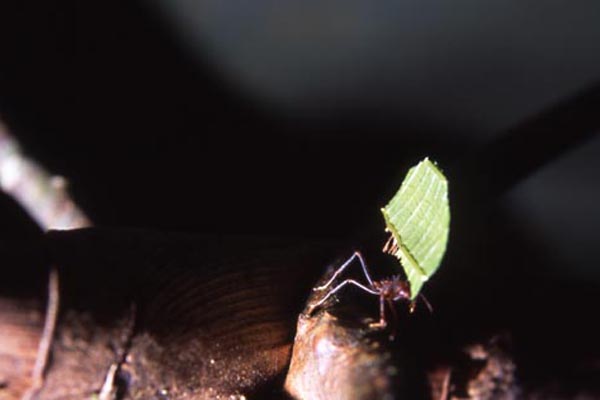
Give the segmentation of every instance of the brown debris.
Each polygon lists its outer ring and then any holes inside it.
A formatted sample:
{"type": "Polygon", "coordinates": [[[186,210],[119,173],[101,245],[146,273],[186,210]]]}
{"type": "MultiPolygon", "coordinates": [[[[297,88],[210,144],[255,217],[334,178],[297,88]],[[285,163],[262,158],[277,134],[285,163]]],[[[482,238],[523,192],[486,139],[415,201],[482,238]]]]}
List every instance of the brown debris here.
{"type": "Polygon", "coordinates": [[[105,380],[107,372],[112,364],[119,362],[119,353],[124,346],[123,335],[130,323],[128,313],[115,314],[114,322],[108,325],[98,323],[91,313],[71,310],[64,313],[60,319],[52,350],[52,361],[47,373],[45,383],[39,394],[39,398],[50,400],[68,398],[89,398],[93,395],[99,393],[105,380]]]}
{"type": "MultiPolygon", "coordinates": [[[[52,258],[56,262],[61,278],[61,306],[45,382],[38,395],[40,399],[88,398],[102,394],[107,399],[187,399],[242,398],[262,389],[282,375],[289,362],[297,304],[301,304],[310,285],[312,271],[320,270],[327,250],[309,250],[305,247],[269,240],[183,236],[141,231],[114,231],[94,229],[48,233],[45,243],[52,258]],[[133,303],[136,309],[135,315],[130,311],[133,303]]],[[[30,341],[30,371],[42,327],[39,320],[34,332],[38,335],[30,341]]],[[[16,387],[15,376],[9,375],[0,388],[0,397],[16,387]]],[[[27,359],[10,347],[7,352],[15,360],[27,359]]],[[[18,374],[20,386],[27,386],[29,374],[18,374]]],[[[34,284],[38,280],[31,274],[18,285],[34,284]]],[[[11,369],[0,358],[0,371],[11,369]]],[[[5,331],[3,311],[0,330],[5,331]]],[[[0,281],[0,294],[5,289],[0,281]]],[[[36,314],[42,319],[43,309],[36,314]]],[[[39,299],[46,293],[40,289],[39,299]]],[[[21,308],[16,308],[19,319],[21,308]]],[[[37,270],[42,277],[44,270],[37,270]]]]}
{"type": "Polygon", "coordinates": [[[517,398],[515,375],[515,364],[509,355],[499,346],[493,340],[486,345],[476,344],[468,347],[466,351],[470,358],[475,362],[480,361],[484,363],[483,367],[479,369],[467,385],[466,390],[470,398],[477,399],[504,399],[508,400],[517,398]]]}
{"type": "Polygon", "coordinates": [[[41,336],[44,319],[42,304],[36,300],[15,299],[0,297],[0,399],[7,400],[20,399],[32,384],[32,371],[36,360],[38,344],[41,336]]]}
{"type": "Polygon", "coordinates": [[[428,377],[431,394],[431,398],[437,400],[464,400],[468,399],[475,400],[482,399],[513,400],[519,398],[519,390],[516,380],[516,367],[503,342],[505,338],[495,337],[488,341],[473,344],[465,347],[464,351],[465,359],[458,360],[450,365],[438,365],[429,372],[428,377]]]}

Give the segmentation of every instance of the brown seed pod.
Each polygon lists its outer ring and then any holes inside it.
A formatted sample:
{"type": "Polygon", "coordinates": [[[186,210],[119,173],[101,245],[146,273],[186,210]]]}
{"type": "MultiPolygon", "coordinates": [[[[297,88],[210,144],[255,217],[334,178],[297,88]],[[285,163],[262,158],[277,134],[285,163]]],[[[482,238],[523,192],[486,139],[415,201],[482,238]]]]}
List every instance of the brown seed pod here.
{"type": "Polygon", "coordinates": [[[390,353],[382,346],[382,342],[366,338],[364,328],[346,326],[336,317],[326,312],[322,312],[313,317],[302,316],[299,318],[296,338],[291,362],[285,385],[287,391],[296,399],[393,399],[399,382],[398,369],[393,366],[390,353]]]}

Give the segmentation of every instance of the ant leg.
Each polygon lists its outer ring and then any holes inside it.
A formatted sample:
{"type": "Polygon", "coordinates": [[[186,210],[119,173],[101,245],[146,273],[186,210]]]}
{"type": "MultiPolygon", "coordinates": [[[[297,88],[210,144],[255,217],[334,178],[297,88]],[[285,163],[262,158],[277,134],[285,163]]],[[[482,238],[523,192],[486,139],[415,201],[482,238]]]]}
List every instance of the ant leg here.
{"type": "Polygon", "coordinates": [[[337,292],[347,285],[350,284],[354,285],[367,292],[374,295],[379,295],[379,293],[363,285],[356,281],[351,279],[347,279],[330,291],[321,299],[315,304],[311,305],[307,313],[311,315],[315,308],[316,308],[323,304],[328,299],[337,292]]]}
{"type": "Polygon", "coordinates": [[[320,291],[325,289],[331,285],[335,280],[346,268],[346,267],[350,265],[355,258],[359,259],[363,272],[366,278],[369,283],[370,287],[373,287],[373,283],[367,269],[366,264],[360,252],[357,251],[349,258],[335,271],[333,275],[328,282],[321,286],[317,287],[312,290],[316,291],[320,291]]]}
{"type": "Polygon", "coordinates": [[[389,335],[389,341],[393,341],[396,335],[398,327],[398,314],[397,314],[395,306],[392,300],[388,299],[387,298],[387,303],[392,313],[393,317],[393,327],[392,331],[389,335]]]}
{"type": "Polygon", "coordinates": [[[371,328],[384,329],[387,325],[387,324],[385,316],[385,297],[382,295],[380,295],[380,318],[379,322],[374,323],[370,323],[369,326],[371,328]]]}
{"type": "Polygon", "coordinates": [[[423,294],[419,294],[419,296],[422,300],[428,309],[430,313],[433,313],[433,308],[431,304],[423,294]]]}
{"type": "Polygon", "coordinates": [[[364,260],[361,253],[357,251],[355,253],[358,258],[362,268],[364,274],[371,287],[373,287],[373,282],[368,271],[368,269],[364,260]]]}
{"type": "MultiPolygon", "coordinates": [[[[431,304],[423,294],[419,294],[419,296],[418,296],[423,302],[426,306],[430,313],[433,313],[433,308],[431,304]]],[[[410,312],[413,313],[416,307],[417,300],[412,300],[409,307],[410,312]]]]}

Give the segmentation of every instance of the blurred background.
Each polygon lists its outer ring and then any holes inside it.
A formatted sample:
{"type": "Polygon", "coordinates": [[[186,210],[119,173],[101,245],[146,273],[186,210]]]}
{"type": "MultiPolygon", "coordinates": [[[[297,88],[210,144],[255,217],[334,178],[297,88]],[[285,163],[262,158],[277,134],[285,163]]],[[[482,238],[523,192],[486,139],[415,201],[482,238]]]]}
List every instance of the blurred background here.
{"type": "MultiPolygon", "coordinates": [[[[443,166],[452,165],[519,122],[600,79],[600,4],[592,1],[531,3],[520,1],[398,1],[310,0],[294,1],[139,0],[88,2],[64,0],[53,2],[3,2],[0,6],[0,116],[34,159],[68,179],[76,199],[98,225],[143,227],[192,232],[246,233],[308,237],[354,237],[366,229],[381,230],[383,222],[378,211],[397,188],[408,167],[427,154],[443,166]]],[[[498,203],[521,233],[530,236],[555,262],[547,272],[568,270],[575,279],[600,279],[597,229],[600,225],[600,138],[595,137],[521,182],[498,203]]],[[[4,235],[27,234],[19,208],[3,196],[0,208],[4,235]]],[[[454,216],[468,211],[453,203],[454,216]]]]}

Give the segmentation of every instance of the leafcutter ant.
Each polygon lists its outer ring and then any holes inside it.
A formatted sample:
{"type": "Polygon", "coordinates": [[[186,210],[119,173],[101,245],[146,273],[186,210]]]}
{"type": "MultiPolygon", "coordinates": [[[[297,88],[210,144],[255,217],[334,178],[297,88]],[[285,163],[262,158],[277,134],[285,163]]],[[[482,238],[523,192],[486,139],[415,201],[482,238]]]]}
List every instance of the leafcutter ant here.
{"type": "MultiPolygon", "coordinates": [[[[416,304],[416,300],[411,300],[411,295],[410,284],[399,276],[393,276],[389,278],[373,281],[370,275],[363,257],[360,252],[357,251],[349,258],[337,269],[329,280],[323,285],[312,289],[315,291],[323,291],[330,287],[339,275],[356,259],[358,259],[365,277],[369,285],[364,285],[352,279],[346,279],[332,289],[322,298],[316,303],[309,308],[308,313],[311,314],[318,307],[325,303],[329,298],[348,285],[353,285],[361,289],[366,292],[379,297],[379,307],[380,317],[378,322],[370,323],[369,327],[382,329],[387,326],[385,311],[386,302],[396,319],[396,310],[393,303],[399,301],[408,301],[410,304],[410,311],[413,312],[416,304]]],[[[431,313],[432,307],[425,297],[421,294],[419,295],[431,313]]]]}

